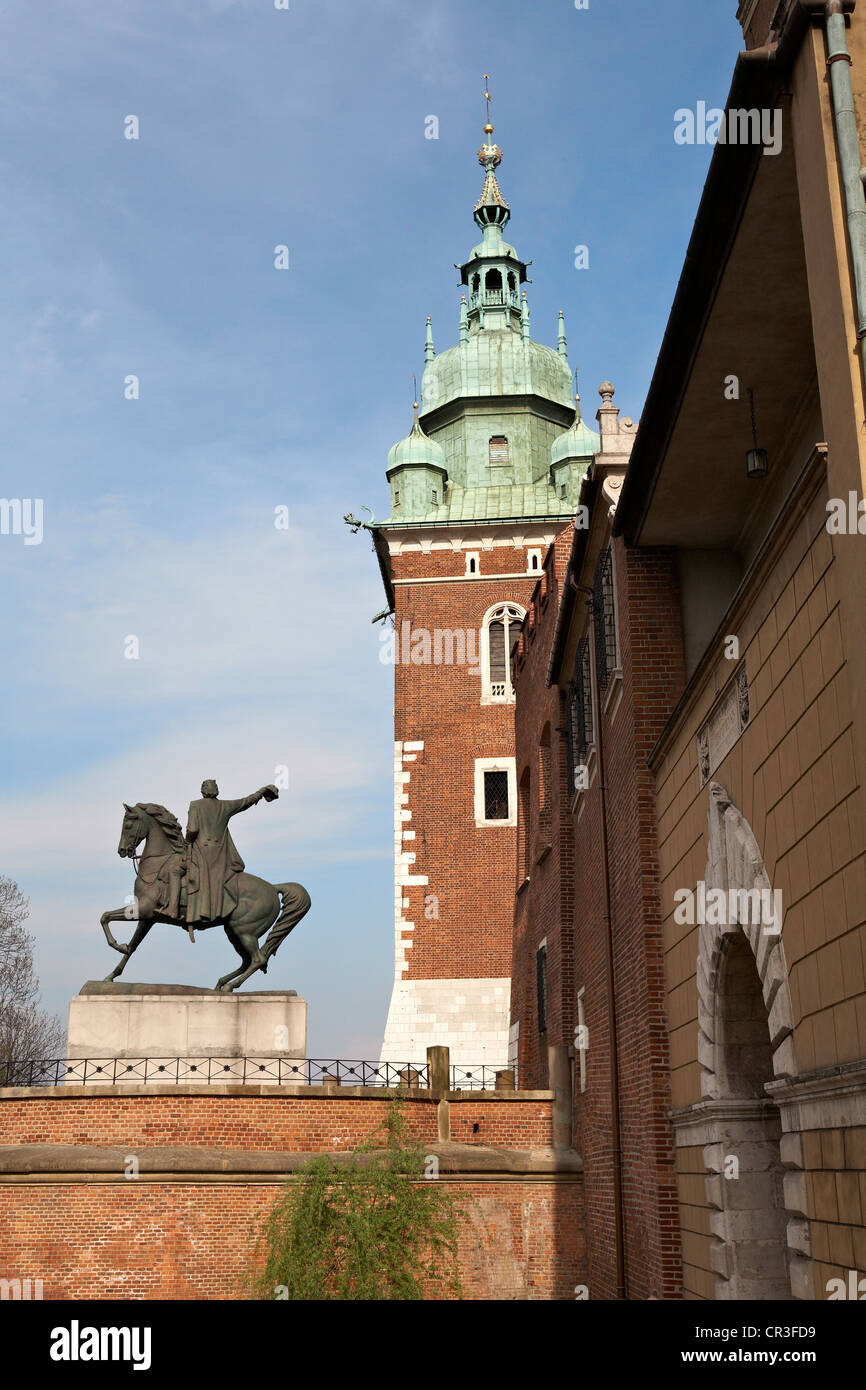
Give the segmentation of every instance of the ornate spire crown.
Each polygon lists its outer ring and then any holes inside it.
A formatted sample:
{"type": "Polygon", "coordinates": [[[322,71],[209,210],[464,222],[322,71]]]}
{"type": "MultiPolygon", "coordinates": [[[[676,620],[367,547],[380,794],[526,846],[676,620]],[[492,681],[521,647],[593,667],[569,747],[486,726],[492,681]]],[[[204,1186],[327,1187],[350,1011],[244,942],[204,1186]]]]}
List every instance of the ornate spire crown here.
{"type": "Polygon", "coordinates": [[[487,86],[489,74],[485,74],[485,88],[483,94],[487,104],[487,119],[484,129],[485,141],[478,152],[478,163],[487,171],[481,197],[475,206],[474,217],[477,224],[482,228],[493,225],[504,227],[510,216],[508,204],[503,197],[499,187],[495,172],[502,159],[502,149],[490,140],[495,130],[490,120],[490,94],[487,86]]]}

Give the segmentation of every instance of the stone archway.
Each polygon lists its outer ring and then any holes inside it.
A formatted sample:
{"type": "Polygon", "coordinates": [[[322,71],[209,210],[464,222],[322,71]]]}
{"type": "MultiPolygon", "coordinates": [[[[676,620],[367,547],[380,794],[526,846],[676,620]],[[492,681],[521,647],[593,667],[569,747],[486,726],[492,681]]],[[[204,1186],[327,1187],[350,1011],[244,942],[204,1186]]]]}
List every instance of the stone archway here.
{"type": "Polygon", "coordinates": [[[721,784],[711,783],[708,819],[709,847],[705,892],[721,889],[728,897],[724,921],[700,925],[697,973],[699,1040],[703,1102],[704,1152],[713,1239],[711,1250],[718,1299],[772,1299],[808,1296],[811,1280],[803,1172],[799,1169],[801,1148],[796,1135],[783,1134],[780,1110],[764,1089],[768,1084],[797,1074],[793,1043],[793,1012],[780,921],[768,923],[758,909],[761,893],[772,899],[772,890],[754,833],[721,784]]]}

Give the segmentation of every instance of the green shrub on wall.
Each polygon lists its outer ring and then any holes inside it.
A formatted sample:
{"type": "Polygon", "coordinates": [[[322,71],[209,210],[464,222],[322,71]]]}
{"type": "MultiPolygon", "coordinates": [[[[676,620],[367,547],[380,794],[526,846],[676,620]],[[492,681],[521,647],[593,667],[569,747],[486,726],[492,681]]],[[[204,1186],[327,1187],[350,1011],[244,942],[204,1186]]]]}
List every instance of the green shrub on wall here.
{"type": "Polygon", "coordinates": [[[460,1298],[461,1291],[457,1270],[457,1246],[460,1212],[448,1189],[437,1180],[438,1162],[410,1138],[400,1096],[393,1096],[386,1120],[354,1151],[339,1160],[328,1153],[311,1159],[283,1190],[266,1221],[258,1242],[257,1259],[261,1272],[254,1278],[253,1296],[260,1299],[321,1300],[418,1300],[431,1297],[460,1298]]]}

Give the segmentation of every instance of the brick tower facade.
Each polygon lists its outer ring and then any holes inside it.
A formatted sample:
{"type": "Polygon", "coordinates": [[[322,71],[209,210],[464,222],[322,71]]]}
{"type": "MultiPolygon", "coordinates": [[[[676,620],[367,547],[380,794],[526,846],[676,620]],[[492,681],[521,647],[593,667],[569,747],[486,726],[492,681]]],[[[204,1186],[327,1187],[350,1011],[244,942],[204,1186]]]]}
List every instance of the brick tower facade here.
{"type": "Polygon", "coordinates": [[[483,236],[460,271],[463,285],[458,344],[437,355],[428,319],[420,415],[417,406],[411,433],[388,454],[391,516],[372,530],[389,604],[381,656],[395,665],[395,978],[382,1053],[384,1061],[423,1059],[428,1045],[447,1044],[455,1062],[506,1066],[509,1056],[510,974],[520,792],[515,771],[514,700],[510,659],[549,545],[573,517],[581,481],[600,441],[575,412],[562,315],[556,350],[530,338],[525,265],[502,235],[510,216],[495,175],[502,156],[488,123],[479,156],[485,183],[473,216],[483,236]]]}

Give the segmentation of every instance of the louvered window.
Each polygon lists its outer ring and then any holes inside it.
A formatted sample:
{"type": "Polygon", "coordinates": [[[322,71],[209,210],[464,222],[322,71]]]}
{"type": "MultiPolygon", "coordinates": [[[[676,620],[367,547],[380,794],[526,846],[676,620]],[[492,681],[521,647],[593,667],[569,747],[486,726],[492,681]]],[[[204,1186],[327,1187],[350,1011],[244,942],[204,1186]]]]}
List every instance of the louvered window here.
{"type": "Polygon", "coordinates": [[[502,436],[495,436],[490,438],[489,445],[489,461],[491,465],[496,465],[500,466],[507,465],[509,461],[509,448],[507,438],[502,436]]]}

